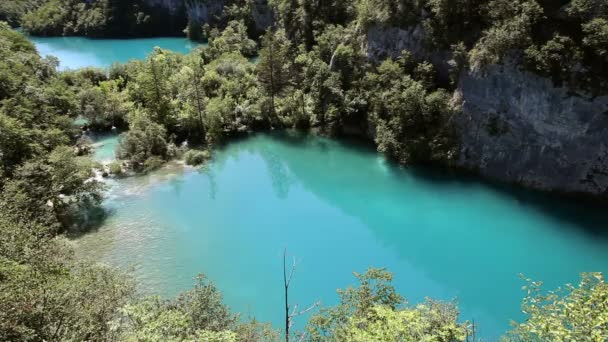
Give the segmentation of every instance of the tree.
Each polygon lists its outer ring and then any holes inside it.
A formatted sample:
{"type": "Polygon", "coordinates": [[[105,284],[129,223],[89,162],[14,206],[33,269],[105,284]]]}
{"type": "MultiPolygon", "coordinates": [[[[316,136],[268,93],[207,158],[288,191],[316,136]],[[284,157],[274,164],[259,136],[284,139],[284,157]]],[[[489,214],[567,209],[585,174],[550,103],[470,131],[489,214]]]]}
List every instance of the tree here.
{"type": "Polygon", "coordinates": [[[243,55],[251,57],[255,55],[257,48],[257,43],[247,36],[247,28],[242,20],[238,21],[234,20],[229,22],[224,30],[218,35],[210,35],[209,39],[208,48],[203,51],[207,60],[218,58],[221,54],[237,52],[243,55]]]}
{"type": "Polygon", "coordinates": [[[608,55],[608,19],[604,18],[596,18],[582,25],[582,28],[585,35],[583,42],[584,45],[592,49],[595,54],[602,57],[607,61],[608,55]]]}
{"type": "Polygon", "coordinates": [[[422,162],[448,162],[455,157],[456,145],[449,123],[451,117],[458,112],[452,103],[450,95],[444,89],[430,90],[431,81],[429,76],[428,64],[423,63],[414,68],[414,75],[425,82],[415,81],[408,73],[406,61],[398,62],[387,60],[378,67],[376,72],[371,72],[366,75],[363,82],[368,104],[368,119],[376,130],[376,142],[380,151],[395,159],[402,164],[422,162]]]}
{"type": "Polygon", "coordinates": [[[202,81],[205,71],[205,67],[202,59],[196,55],[190,55],[178,73],[172,77],[171,82],[177,85],[178,91],[176,98],[178,102],[176,106],[180,113],[180,126],[187,131],[188,136],[192,137],[201,142],[205,141],[206,130],[204,121],[205,111],[205,103],[206,99],[202,81]]]}
{"type": "Polygon", "coordinates": [[[4,211],[25,220],[29,220],[52,227],[58,233],[71,227],[78,219],[84,210],[97,207],[101,200],[100,183],[91,179],[93,175],[92,162],[87,157],[76,157],[72,148],[62,146],[55,149],[45,158],[29,160],[17,168],[13,177],[5,183],[3,191],[0,195],[0,203],[4,211]]]}
{"type": "Polygon", "coordinates": [[[176,58],[171,52],[163,50],[159,48],[155,48],[153,52],[148,57],[145,62],[138,64],[139,70],[136,72],[135,81],[128,84],[129,93],[135,102],[145,106],[151,115],[151,118],[156,122],[163,125],[168,128],[173,128],[175,121],[174,113],[170,98],[171,100],[170,84],[167,84],[173,69],[177,64],[176,58]]]}
{"type": "Polygon", "coordinates": [[[458,312],[454,303],[443,303],[429,300],[422,304],[410,307],[395,290],[391,283],[393,278],[392,274],[383,269],[369,268],[364,274],[354,273],[360,284],[359,287],[338,291],[341,301],[336,307],[322,308],[319,314],[312,317],[307,328],[311,341],[443,341],[447,342],[458,341],[465,341],[472,328],[467,322],[457,324],[458,312]]]}
{"type": "Polygon", "coordinates": [[[444,342],[467,341],[471,330],[466,323],[458,323],[458,311],[455,304],[439,302],[427,299],[424,303],[400,310],[394,310],[384,306],[374,306],[365,317],[355,316],[350,318],[344,330],[340,330],[333,339],[340,341],[364,342],[369,341],[431,341],[444,342]]]}
{"type": "Polygon", "coordinates": [[[281,95],[281,91],[290,83],[291,69],[291,65],[290,44],[283,30],[274,31],[268,30],[262,38],[262,49],[260,50],[259,61],[257,65],[257,70],[258,80],[263,90],[270,98],[270,110],[272,117],[276,117],[276,109],[275,98],[281,95]]]}
{"type": "Polygon", "coordinates": [[[212,341],[225,342],[248,341],[276,341],[276,334],[266,325],[260,324],[255,321],[239,323],[237,315],[232,314],[222,302],[221,292],[202,274],[196,277],[195,287],[191,290],[183,292],[174,299],[166,300],[156,297],[145,298],[131,303],[125,306],[122,312],[126,319],[122,340],[131,341],[212,341]]]}
{"type": "Polygon", "coordinates": [[[93,264],[76,262],[68,245],[61,240],[54,237],[55,233],[45,225],[26,220],[23,216],[7,211],[0,211],[0,283],[0,341],[22,341],[99,340],[113,340],[112,322],[118,318],[118,309],[124,305],[133,292],[132,283],[123,275],[110,268],[93,264]]]}
{"type": "Polygon", "coordinates": [[[555,291],[542,292],[542,282],[536,282],[526,278],[527,285],[523,287],[527,294],[522,303],[522,310],[528,317],[523,323],[514,323],[514,329],[508,334],[508,341],[605,341],[608,337],[608,287],[601,273],[583,273],[578,286],[568,285],[555,291]]]}
{"type": "Polygon", "coordinates": [[[121,79],[100,81],[97,86],[89,85],[83,85],[83,89],[79,95],[80,105],[82,116],[88,120],[90,126],[106,129],[110,127],[124,126],[129,112],[133,110],[133,104],[130,100],[126,91],[121,91],[120,89],[123,82],[121,79]]]}
{"type": "MultiPolygon", "coordinates": [[[[293,325],[293,321],[295,317],[302,315],[312,310],[320,304],[317,302],[303,310],[298,311],[298,304],[290,306],[289,301],[289,288],[295,272],[297,264],[294,256],[293,261],[290,270],[288,274],[286,262],[287,256],[287,251],[285,248],[283,255],[283,274],[284,296],[284,315],[285,321],[284,332],[285,342],[289,342],[290,336],[290,330],[293,325]]],[[[301,336],[301,341],[304,336],[301,336]]]]}
{"type": "Polygon", "coordinates": [[[118,152],[118,157],[129,161],[135,170],[150,169],[145,167],[147,161],[150,166],[157,166],[152,162],[157,159],[164,160],[167,156],[168,150],[166,138],[166,129],[161,125],[152,121],[144,110],[139,109],[133,112],[129,117],[130,130],[122,134],[118,152]]]}
{"type": "Polygon", "coordinates": [[[501,0],[493,0],[487,6],[489,18],[490,17],[492,24],[489,28],[485,30],[473,49],[470,51],[469,58],[470,63],[473,70],[480,70],[484,67],[490,64],[495,64],[501,61],[505,54],[512,50],[523,49],[530,45],[533,25],[541,19],[543,12],[543,8],[534,0],[519,0],[515,1],[501,0]]]}

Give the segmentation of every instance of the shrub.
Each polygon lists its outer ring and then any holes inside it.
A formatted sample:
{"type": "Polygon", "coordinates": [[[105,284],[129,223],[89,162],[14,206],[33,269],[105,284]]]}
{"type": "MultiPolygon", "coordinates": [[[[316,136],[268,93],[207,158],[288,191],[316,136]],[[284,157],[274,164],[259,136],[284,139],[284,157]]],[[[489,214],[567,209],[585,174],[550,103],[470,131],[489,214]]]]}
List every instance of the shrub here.
{"type": "Polygon", "coordinates": [[[110,174],[117,175],[118,175],[122,174],[123,170],[122,169],[122,164],[118,161],[114,161],[108,165],[108,167],[110,174]]]}
{"type": "Polygon", "coordinates": [[[156,156],[152,156],[148,158],[144,161],[143,167],[143,171],[146,172],[152,171],[159,168],[164,164],[164,160],[156,156]]]}
{"type": "Polygon", "coordinates": [[[608,300],[608,287],[601,273],[583,273],[580,283],[576,286],[569,284],[555,291],[543,292],[542,287],[542,282],[535,282],[527,279],[528,284],[522,288],[528,293],[522,304],[522,308],[528,317],[524,322],[517,324],[507,337],[506,341],[606,341],[608,337],[608,300]]]}
{"type": "Polygon", "coordinates": [[[210,154],[209,151],[205,150],[202,151],[198,150],[190,150],[185,153],[184,158],[185,161],[187,165],[199,165],[210,158],[210,154]]]}

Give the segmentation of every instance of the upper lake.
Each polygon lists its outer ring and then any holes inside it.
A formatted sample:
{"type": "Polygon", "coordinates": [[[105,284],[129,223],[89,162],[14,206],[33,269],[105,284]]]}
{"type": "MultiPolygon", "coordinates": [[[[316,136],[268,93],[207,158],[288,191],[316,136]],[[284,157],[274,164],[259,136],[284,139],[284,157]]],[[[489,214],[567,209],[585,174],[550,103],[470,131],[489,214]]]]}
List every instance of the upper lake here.
{"type": "MultiPolygon", "coordinates": [[[[362,272],[369,266],[386,267],[395,274],[395,286],[411,303],[422,301],[425,296],[445,300],[458,299],[462,320],[474,320],[478,327],[478,337],[493,341],[508,329],[510,319],[522,319],[520,304],[523,296],[521,275],[545,282],[547,290],[577,280],[580,273],[586,271],[608,271],[608,213],[600,208],[458,176],[420,168],[403,169],[386,160],[372,148],[355,143],[285,133],[268,135],[262,134],[233,142],[216,151],[213,161],[203,168],[187,168],[175,163],[149,175],[109,181],[109,187],[104,205],[110,214],[100,228],[74,239],[79,254],[132,270],[144,292],[170,296],[193,286],[192,277],[202,271],[216,283],[233,309],[280,326],[282,321],[282,253],[284,248],[299,260],[290,298],[302,306],[320,300],[326,305],[336,304],[338,298],[335,289],[354,285],[353,271],[362,272]]],[[[114,142],[104,136],[106,146],[97,157],[107,160],[114,142]]]]}
{"type": "Polygon", "coordinates": [[[161,48],[183,53],[187,53],[199,44],[191,41],[185,38],[149,38],[127,39],[94,39],[79,37],[40,37],[30,36],[29,39],[34,42],[41,56],[52,55],[58,57],[60,62],[59,69],[61,70],[82,68],[83,67],[96,67],[105,68],[116,62],[126,62],[132,59],[144,59],[157,46],[161,48]]]}

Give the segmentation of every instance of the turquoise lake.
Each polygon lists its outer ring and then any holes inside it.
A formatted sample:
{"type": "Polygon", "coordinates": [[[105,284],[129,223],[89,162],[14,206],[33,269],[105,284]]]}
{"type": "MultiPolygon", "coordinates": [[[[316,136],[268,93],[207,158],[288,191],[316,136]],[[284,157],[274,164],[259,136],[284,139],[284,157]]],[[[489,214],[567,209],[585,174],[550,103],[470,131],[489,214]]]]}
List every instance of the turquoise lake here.
{"type": "MultiPolygon", "coordinates": [[[[280,326],[282,321],[282,253],[284,248],[299,260],[291,294],[292,302],[305,306],[319,299],[326,305],[336,304],[338,298],[335,289],[354,285],[353,271],[363,272],[368,266],[385,267],[394,272],[396,288],[412,303],[422,301],[425,296],[445,300],[458,299],[462,320],[475,320],[479,336],[492,342],[508,329],[510,319],[521,319],[520,302],[524,294],[519,274],[545,282],[547,290],[577,280],[582,271],[608,271],[608,237],[605,227],[608,215],[600,208],[491,184],[470,178],[421,169],[402,169],[387,161],[372,148],[355,143],[286,133],[256,136],[233,142],[215,152],[213,161],[204,168],[191,168],[175,163],[146,176],[110,180],[104,205],[111,214],[99,228],[74,240],[79,254],[130,270],[140,282],[142,292],[171,296],[192,286],[194,275],[202,271],[216,283],[233,309],[280,326]]],[[[111,143],[106,142],[105,156],[111,152],[111,143]]],[[[297,326],[306,324],[303,317],[297,326]]]]}
{"type": "MultiPolygon", "coordinates": [[[[395,274],[395,287],[413,304],[427,297],[458,301],[462,320],[475,320],[479,336],[492,342],[507,330],[511,319],[522,320],[520,304],[523,294],[520,274],[545,282],[547,290],[577,280],[581,271],[608,271],[608,213],[604,208],[497,185],[469,177],[457,176],[426,169],[403,169],[387,161],[372,148],[361,144],[293,134],[256,135],[234,142],[216,151],[212,162],[203,168],[192,168],[174,163],[145,176],[108,180],[104,205],[109,215],[100,227],[73,239],[78,255],[129,270],[139,282],[142,293],[169,296],[190,288],[197,273],[203,272],[216,283],[233,309],[279,327],[282,323],[282,253],[284,248],[299,261],[291,292],[292,303],[305,306],[319,299],[325,305],[335,304],[339,298],[334,290],[355,284],[352,272],[363,272],[369,266],[386,267],[395,274]]],[[[136,58],[143,58],[156,46],[186,53],[196,45],[182,38],[165,38],[118,40],[95,40],[83,38],[32,38],[41,54],[58,56],[61,70],[90,66],[102,67],[136,58]]],[[[113,159],[118,140],[115,135],[96,136],[95,159],[105,163],[113,159]]],[[[307,318],[302,317],[295,326],[302,328],[307,318]]]]}
{"type": "Polygon", "coordinates": [[[103,134],[98,136],[93,135],[94,144],[93,145],[94,149],[93,158],[97,161],[104,163],[108,163],[116,159],[116,151],[119,145],[119,140],[115,134],[103,134]]]}
{"type": "Polygon", "coordinates": [[[27,37],[34,42],[41,56],[52,55],[59,58],[60,62],[59,70],[74,69],[85,67],[97,67],[104,68],[108,67],[115,62],[126,62],[132,59],[144,59],[157,46],[161,48],[183,53],[187,53],[193,48],[200,45],[185,38],[170,37],[166,38],[120,39],[93,39],[81,37],[37,37],[31,36],[27,37]]]}

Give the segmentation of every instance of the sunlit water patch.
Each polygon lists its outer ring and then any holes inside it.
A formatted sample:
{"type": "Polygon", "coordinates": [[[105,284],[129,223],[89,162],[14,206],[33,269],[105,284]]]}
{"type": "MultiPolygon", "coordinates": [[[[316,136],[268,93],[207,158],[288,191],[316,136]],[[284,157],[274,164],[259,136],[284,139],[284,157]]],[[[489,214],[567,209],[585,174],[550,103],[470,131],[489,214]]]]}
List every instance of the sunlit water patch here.
{"type": "Polygon", "coordinates": [[[95,67],[106,68],[116,62],[126,62],[132,59],[143,59],[157,47],[183,53],[187,53],[199,44],[184,38],[171,37],[151,38],[123,39],[93,39],[81,37],[42,37],[30,36],[29,39],[33,41],[40,55],[43,56],[51,55],[56,57],[60,60],[59,70],[83,68],[84,67],[95,67]]]}
{"type": "Polygon", "coordinates": [[[110,162],[116,159],[116,154],[119,146],[120,138],[119,133],[108,133],[106,134],[90,134],[93,141],[93,145],[92,146],[94,149],[93,157],[95,160],[105,164],[110,162]]]}
{"type": "Polygon", "coordinates": [[[602,210],[583,207],[531,193],[506,189],[474,180],[422,170],[403,170],[379,157],[372,149],[320,138],[288,135],[259,135],[248,139],[231,143],[216,153],[212,162],[205,168],[193,169],[174,164],[148,175],[112,181],[104,204],[111,214],[102,226],[76,240],[79,254],[129,269],[140,282],[142,292],[171,296],[192,286],[192,276],[202,271],[215,281],[224,294],[226,302],[235,310],[281,326],[282,284],[281,258],[284,247],[300,261],[293,283],[292,302],[304,305],[320,300],[328,306],[338,300],[335,290],[353,284],[352,271],[363,271],[369,266],[386,267],[395,274],[395,286],[412,302],[422,301],[425,296],[447,300],[458,299],[463,319],[474,320],[478,325],[479,335],[493,341],[509,327],[509,319],[521,319],[520,304],[523,293],[519,273],[543,281],[550,288],[577,280],[581,271],[608,271],[608,239],[603,230],[607,217],[602,210]]]}

